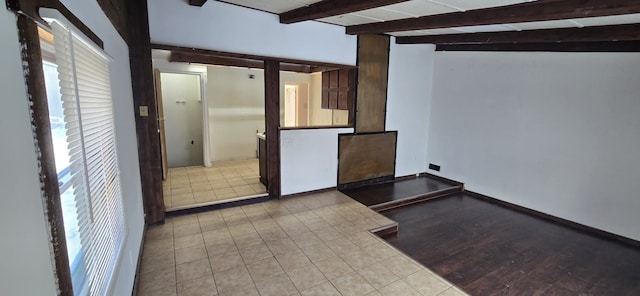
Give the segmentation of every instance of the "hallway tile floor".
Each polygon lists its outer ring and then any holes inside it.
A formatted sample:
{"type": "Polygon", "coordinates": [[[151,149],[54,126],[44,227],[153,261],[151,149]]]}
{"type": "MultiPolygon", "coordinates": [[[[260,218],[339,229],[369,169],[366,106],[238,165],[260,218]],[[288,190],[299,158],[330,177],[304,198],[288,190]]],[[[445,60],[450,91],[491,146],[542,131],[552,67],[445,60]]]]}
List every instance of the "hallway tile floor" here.
{"type": "Polygon", "coordinates": [[[331,295],[467,295],[369,231],[396,223],[337,191],[332,191],[277,201],[273,201],[170,218],[162,225],[150,226],[146,233],[141,267],[139,274],[138,295],[331,295]]]}
{"type": "Polygon", "coordinates": [[[188,207],[195,205],[266,193],[264,185],[259,181],[258,164],[258,159],[251,159],[247,160],[214,162],[212,167],[200,167],[170,168],[167,178],[163,183],[163,189],[165,205],[168,210],[177,209],[188,207]]]}

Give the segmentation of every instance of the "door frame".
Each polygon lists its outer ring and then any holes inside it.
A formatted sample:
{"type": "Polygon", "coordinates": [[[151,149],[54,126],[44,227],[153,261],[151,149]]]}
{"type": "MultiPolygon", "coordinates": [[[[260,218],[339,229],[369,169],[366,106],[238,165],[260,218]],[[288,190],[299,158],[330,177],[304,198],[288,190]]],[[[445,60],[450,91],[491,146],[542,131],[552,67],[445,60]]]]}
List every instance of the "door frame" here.
{"type": "MultiPolygon", "coordinates": [[[[159,70],[161,75],[163,73],[177,74],[194,75],[198,76],[200,79],[201,110],[202,122],[203,156],[203,165],[206,167],[211,167],[212,165],[210,150],[210,126],[208,112],[208,104],[206,88],[207,82],[207,76],[206,69],[204,72],[189,70],[175,69],[164,67],[161,65],[155,65],[155,68],[159,70]]],[[[164,118],[164,113],[160,115],[164,118]]],[[[158,96],[154,97],[157,101],[158,96]]],[[[160,144],[164,146],[164,143],[160,144]]],[[[162,148],[166,150],[166,147],[162,148]]]]}

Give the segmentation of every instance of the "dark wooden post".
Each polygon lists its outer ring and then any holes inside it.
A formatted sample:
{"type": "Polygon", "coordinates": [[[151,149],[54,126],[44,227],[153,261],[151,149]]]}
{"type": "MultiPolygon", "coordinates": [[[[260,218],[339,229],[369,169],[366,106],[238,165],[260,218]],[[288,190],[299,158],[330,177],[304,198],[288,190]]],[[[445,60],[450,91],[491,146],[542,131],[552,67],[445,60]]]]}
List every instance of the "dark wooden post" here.
{"type": "Polygon", "coordinates": [[[267,152],[268,172],[268,189],[270,197],[280,198],[281,194],[280,154],[280,76],[280,63],[276,60],[264,60],[264,67],[265,91],[265,128],[267,152]]]}
{"type": "Polygon", "coordinates": [[[138,150],[145,220],[147,224],[151,224],[164,221],[165,209],[163,197],[161,157],[157,115],[157,104],[155,99],[150,37],[148,19],[147,1],[127,1],[128,23],[128,39],[134,107],[138,145],[138,150]],[[141,108],[146,110],[149,116],[145,116],[140,113],[141,108]]]}

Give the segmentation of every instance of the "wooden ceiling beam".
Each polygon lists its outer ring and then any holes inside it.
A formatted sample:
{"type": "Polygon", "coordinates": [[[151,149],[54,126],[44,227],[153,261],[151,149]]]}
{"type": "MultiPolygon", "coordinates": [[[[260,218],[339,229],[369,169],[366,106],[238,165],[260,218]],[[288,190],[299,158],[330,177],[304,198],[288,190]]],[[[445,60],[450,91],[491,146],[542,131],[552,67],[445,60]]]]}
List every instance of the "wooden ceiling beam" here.
{"type": "Polygon", "coordinates": [[[414,36],[396,37],[396,43],[401,44],[482,44],[513,43],[578,42],[609,41],[623,41],[640,40],[640,24],[625,24],[623,25],[598,26],[577,28],[548,29],[520,31],[492,32],[461,34],[414,36]]]}
{"type": "MultiPolygon", "coordinates": [[[[282,64],[291,64],[308,65],[314,68],[310,70],[316,73],[313,69],[324,68],[329,69],[347,69],[356,68],[356,66],[312,61],[284,58],[273,57],[257,55],[237,53],[203,49],[186,47],[152,43],[151,45],[152,49],[166,50],[171,52],[209,56],[223,57],[230,58],[263,61],[269,59],[277,60],[282,64]]],[[[187,62],[197,62],[195,61],[184,61],[187,62]]]]}
{"type": "Polygon", "coordinates": [[[208,0],[189,0],[189,5],[202,7],[207,1],[208,0]]]}
{"type": "Polygon", "coordinates": [[[409,0],[325,0],[310,5],[284,12],[279,15],[281,23],[288,24],[338,15],[345,14],[357,11],[369,9],[398,3],[407,1],[409,0]]]}
{"type": "Polygon", "coordinates": [[[540,43],[510,43],[488,44],[450,44],[436,45],[436,51],[496,51],[503,52],[507,51],[512,52],[596,52],[640,52],[640,42],[634,41],[607,41],[603,42],[562,42],[540,43]]]}
{"type": "MultiPolygon", "coordinates": [[[[194,63],[214,65],[239,67],[243,68],[264,69],[264,60],[257,60],[242,58],[237,58],[191,53],[175,52],[171,52],[169,59],[170,62],[179,62],[194,63]]],[[[307,65],[284,63],[280,63],[280,70],[301,73],[312,73],[313,66],[307,65]]]]}
{"type": "Polygon", "coordinates": [[[504,6],[435,15],[356,25],[346,27],[347,34],[368,34],[444,28],[483,25],[555,20],[628,14],[640,12],[640,0],[610,0],[606,1],[598,0],[538,0],[538,1],[504,6]]]}

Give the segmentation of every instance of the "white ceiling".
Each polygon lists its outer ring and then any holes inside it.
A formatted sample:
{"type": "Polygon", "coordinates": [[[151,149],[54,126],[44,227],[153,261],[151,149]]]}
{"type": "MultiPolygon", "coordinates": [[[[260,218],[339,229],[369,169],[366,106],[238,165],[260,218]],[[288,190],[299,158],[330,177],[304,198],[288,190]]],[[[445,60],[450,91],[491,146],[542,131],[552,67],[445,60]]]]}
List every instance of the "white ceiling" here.
{"type": "MultiPolygon", "coordinates": [[[[528,0],[412,0],[397,4],[341,15],[318,19],[320,21],[342,26],[346,26],[414,17],[470,10],[475,9],[508,5],[534,1],[528,0]]],[[[397,32],[388,33],[389,35],[398,36],[431,35],[503,31],[513,31],[558,28],[595,26],[636,23],[640,23],[640,14],[629,14],[618,16],[596,17],[565,20],[520,23],[493,25],[462,27],[440,29],[397,32]]],[[[321,0],[224,0],[224,2],[277,14],[318,2],[321,0]]]]}

